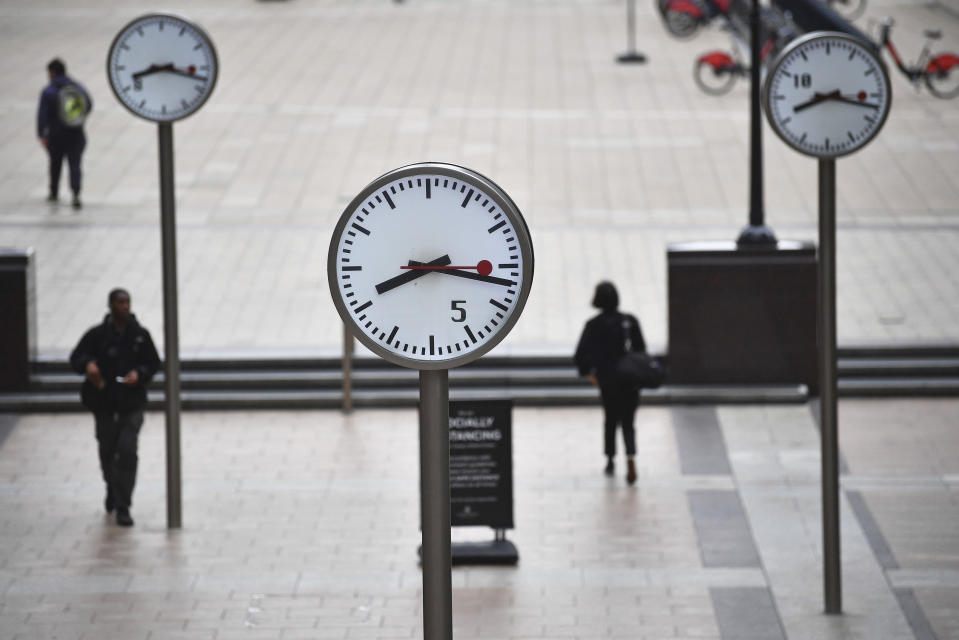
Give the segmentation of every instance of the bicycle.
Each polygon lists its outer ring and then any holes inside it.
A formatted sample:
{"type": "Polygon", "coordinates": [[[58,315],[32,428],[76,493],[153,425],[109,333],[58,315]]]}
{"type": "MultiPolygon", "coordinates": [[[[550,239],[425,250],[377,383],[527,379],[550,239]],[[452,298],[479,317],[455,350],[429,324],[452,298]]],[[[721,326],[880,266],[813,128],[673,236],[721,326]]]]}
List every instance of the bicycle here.
{"type": "MultiPolygon", "coordinates": [[[[744,40],[733,38],[738,47],[732,54],[719,50],[710,51],[699,56],[695,62],[693,72],[695,83],[706,93],[712,95],[722,95],[730,91],[738,78],[748,76],[751,68],[741,60],[738,49],[749,50],[744,40]]],[[[766,35],[760,50],[760,60],[764,62],[773,57],[791,40],[799,34],[794,25],[785,15],[770,10],[761,14],[762,30],[766,35]]]]}
{"type": "Polygon", "coordinates": [[[941,38],[941,30],[925,30],[926,41],[914,66],[906,66],[891,40],[890,34],[894,21],[888,16],[880,24],[879,49],[887,48],[898,68],[918,90],[920,81],[924,81],[931,94],[941,99],[950,99],[959,95],[959,55],[950,52],[931,54],[931,42],[941,38]]]}
{"type": "Polygon", "coordinates": [[[714,19],[724,14],[728,13],[732,0],[657,0],[657,4],[660,14],[667,29],[673,36],[683,39],[691,37],[702,27],[707,25],[714,19]]]}
{"type": "MultiPolygon", "coordinates": [[[[666,28],[674,36],[681,39],[689,38],[696,34],[700,28],[705,27],[715,19],[729,13],[733,0],[657,0],[657,7],[666,28]]],[[[867,0],[826,0],[826,3],[847,20],[852,20],[860,16],[864,11],[867,0]]]]}
{"type": "Polygon", "coordinates": [[[861,16],[865,9],[866,5],[866,0],[826,0],[827,4],[841,16],[847,20],[851,21],[861,16]]]}

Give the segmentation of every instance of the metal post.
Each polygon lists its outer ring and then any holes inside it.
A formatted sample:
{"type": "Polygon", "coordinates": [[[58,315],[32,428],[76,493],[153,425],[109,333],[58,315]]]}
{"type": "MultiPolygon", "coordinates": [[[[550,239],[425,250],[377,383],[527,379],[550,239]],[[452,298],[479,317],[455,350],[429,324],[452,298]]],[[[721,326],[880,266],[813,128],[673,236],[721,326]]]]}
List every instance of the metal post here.
{"type": "Polygon", "coordinates": [[[419,373],[420,391],[420,444],[422,559],[424,640],[452,640],[451,531],[449,456],[449,391],[447,370],[423,371],[419,373]]]}
{"type": "Polygon", "coordinates": [[[626,0],[627,6],[627,40],[628,48],[627,52],[617,57],[617,61],[621,63],[643,63],[647,60],[646,56],[640,53],[636,49],[636,21],[635,0],[626,0]]]}
{"type": "Polygon", "coordinates": [[[836,346],[837,342],[836,323],[836,198],[835,159],[819,159],[819,260],[818,279],[820,363],[819,367],[822,479],[822,503],[825,612],[831,614],[842,613],[840,540],[838,432],[836,346]]]}
{"type": "Polygon", "coordinates": [[[771,229],[765,226],[764,216],[762,124],[761,103],[761,48],[759,0],[753,0],[750,15],[750,132],[750,175],[749,224],[741,233],[737,241],[740,245],[774,244],[777,240],[771,229]]]}
{"type": "Polygon", "coordinates": [[[347,413],[351,412],[353,408],[352,393],[352,367],[353,345],[353,337],[348,326],[344,322],[344,335],[342,363],[342,412],[347,413]]]}
{"type": "Polygon", "coordinates": [[[161,218],[163,291],[164,312],[165,396],[167,484],[167,513],[168,529],[179,529],[182,525],[180,431],[180,370],[178,328],[178,305],[177,282],[173,133],[171,123],[158,123],[161,218]]]}

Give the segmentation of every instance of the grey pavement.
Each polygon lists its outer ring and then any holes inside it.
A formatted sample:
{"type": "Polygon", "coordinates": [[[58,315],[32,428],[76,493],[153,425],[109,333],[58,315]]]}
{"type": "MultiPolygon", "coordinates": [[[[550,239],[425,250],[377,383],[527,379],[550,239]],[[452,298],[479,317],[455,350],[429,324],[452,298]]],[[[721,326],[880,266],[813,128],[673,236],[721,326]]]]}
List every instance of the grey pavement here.
{"type": "MultiPolygon", "coordinates": [[[[587,315],[592,286],[606,276],[620,283],[624,306],[639,313],[653,349],[666,347],[665,245],[674,241],[734,238],[746,219],[747,89],[743,83],[722,99],[701,95],[690,76],[695,55],[730,43],[714,29],[689,42],[670,40],[647,2],[639,3],[638,45],[652,60],[645,66],[619,67],[611,60],[625,48],[624,3],[619,0],[292,0],[284,1],[171,0],[163,5],[197,19],[217,42],[223,70],[207,108],[176,126],[182,345],[186,353],[258,352],[335,353],[342,332],[326,290],[325,263],[329,234],[342,208],[371,178],[405,163],[429,160],[462,163],[489,175],[513,196],[529,221],[537,255],[536,279],[525,315],[497,352],[568,353],[587,315]]],[[[638,413],[640,482],[634,489],[602,475],[600,409],[517,409],[514,414],[516,541],[522,559],[516,568],[456,568],[453,576],[456,637],[494,640],[578,638],[847,639],[959,638],[959,402],[947,400],[842,400],[844,616],[822,614],[818,432],[810,406],[646,407],[638,413]]],[[[416,417],[413,410],[334,412],[188,413],[183,415],[184,529],[165,530],[163,415],[149,414],[141,440],[141,469],[132,530],[119,529],[104,515],[91,418],[82,414],[0,415],[0,638],[250,638],[420,638],[416,417]]],[[[104,72],[106,47],[123,23],[154,6],[113,0],[0,0],[0,245],[36,248],[40,349],[61,355],[104,310],[105,291],[118,284],[132,289],[135,310],[159,341],[162,337],[155,128],[125,112],[110,95],[104,72]],[[45,61],[58,54],[94,94],[82,213],[45,205],[45,161],[32,127],[45,61]]],[[[839,335],[841,344],[959,343],[959,105],[916,92],[893,70],[894,107],[884,132],[865,152],[839,162],[839,335]]],[[[816,239],[815,162],[790,152],[766,129],[767,220],[783,239],[816,239]]],[[[924,26],[943,29],[942,48],[959,50],[957,7],[949,0],[871,0],[865,18],[896,17],[895,39],[908,58],[918,51],[924,26]]],[[[456,529],[455,539],[483,539],[490,532],[456,529]]]]}
{"type": "MultiPolygon", "coordinates": [[[[638,42],[650,64],[624,67],[612,61],[627,46],[623,0],[291,0],[283,1],[171,0],[163,5],[200,21],[217,43],[222,71],[212,98],[200,113],[176,125],[181,345],[187,354],[239,351],[336,352],[341,332],[323,274],[332,225],[347,202],[374,177],[399,165],[426,160],[460,163],[491,176],[516,200],[530,224],[538,262],[527,312],[498,352],[568,353],[588,315],[591,287],[603,277],[620,283],[624,306],[638,313],[652,347],[666,348],[666,245],[674,241],[735,238],[747,219],[747,86],[742,82],[721,99],[702,95],[691,78],[694,58],[710,48],[731,48],[728,36],[714,28],[687,42],[669,38],[649,2],[638,2],[638,42]]],[[[0,245],[36,248],[40,351],[61,355],[104,310],[105,291],[118,284],[130,288],[140,319],[163,341],[155,126],[128,114],[109,92],[105,75],[105,51],[118,29],[152,5],[111,0],[2,0],[0,18],[0,245]],[[32,126],[46,61],[57,53],[93,94],[82,213],[45,204],[45,158],[32,126]]],[[[839,161],[838,270],[840,345],[957,343],[959,333],[959,108],[913,88],[893,68],[894,107],[882,135],[862,153],[839,161]]],[[[765,128],[767,221],[782,239],[816,240],[816,162],[790,151],[765,128]]],[[[897,19],[893,37],[906,58],[917,56],[925,27],[942,29],[941,48],[959,50],[959,15],[954,0],[870,0],[861,28],[888,14],[897,19]]]]}
{"type": "MultiPolygon", "coordinates": [[[[601,409],[595,408],[514,410],[514,529],[507,535],[520,549],[517,567],[458,567],[453,570],[454,637],[492,640],[582,638],[759,640],[959,639],[959,400],[936,400],[843,400],[840,407],[844,466],[841,501],[844,614],[823,615],[818,432],[810,406],[645,407],[637,414],[639,483],[628,487],[622,457],[613,479],[602,475],[601,409]]],[[[0,638],[111,638],[156,640],[162,638],[422,638],[418,530],[417,418],[414,410],[364,410],[345,417],[337,412],[191,412],[183,415],[183,529],[166,530],[163,415],[148,414],[140,445],[141,470],[134,501],[135,528],[120,529],[104,514],[91,417],[81,414],[0,416],[0,638]]],[[[490,540],[488,528],[456,528],[454,540],[490,540]]]]}

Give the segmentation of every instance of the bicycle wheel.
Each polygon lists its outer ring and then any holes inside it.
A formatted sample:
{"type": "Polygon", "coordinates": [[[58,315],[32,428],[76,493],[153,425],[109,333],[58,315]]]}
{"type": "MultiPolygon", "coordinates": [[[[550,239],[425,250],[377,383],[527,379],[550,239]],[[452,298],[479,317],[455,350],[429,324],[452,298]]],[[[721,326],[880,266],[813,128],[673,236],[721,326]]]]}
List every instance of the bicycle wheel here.
{"type": "Polygon", "coordinates": [[[683,11],[678,11],[667,8],[664,15],[664,22],[670,34],[678,38],[684,39],[693,36],[697,31],[700,25],[700,19],[683,11]]]}
{"type": "Polygon", "coordinates": [[[939,98],[948,99],[959,96],[959,56],[947,53],[933,55],[925,70],[924,77],[925,83],[932,94],[939,98]]]}
{"type": "Polygon", "coordinates": [[[735,82],[738,68],[734,62],[717,62],[711,57],[722,56],[729,58],[724,54],[713,53],[702,56],[697,60],[694,69],[694,80],[701,90],[710,95],[722,95],[729,92],[735,82]]]}
{"type": "Polygon", "coordinates": [[[853,20],[861,16],[865,9],[867,0],[827,0],[829,6],[847,20],[853,20]]]}

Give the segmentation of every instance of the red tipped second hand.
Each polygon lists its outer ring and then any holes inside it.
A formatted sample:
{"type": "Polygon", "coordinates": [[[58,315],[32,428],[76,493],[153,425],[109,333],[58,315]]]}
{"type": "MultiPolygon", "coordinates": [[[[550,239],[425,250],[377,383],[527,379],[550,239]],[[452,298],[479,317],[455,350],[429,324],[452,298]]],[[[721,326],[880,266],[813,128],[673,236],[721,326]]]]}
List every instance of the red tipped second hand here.
{"type": "Polygon", "coordinates": [[[487,276],[492,272],[492,264],[487,260],[481,260],[476,266],[441,266],[419,265],[413,266],[405,265],[400,267],[400,269],[413,270],[476,270],[480,275],[487,276]]]}

